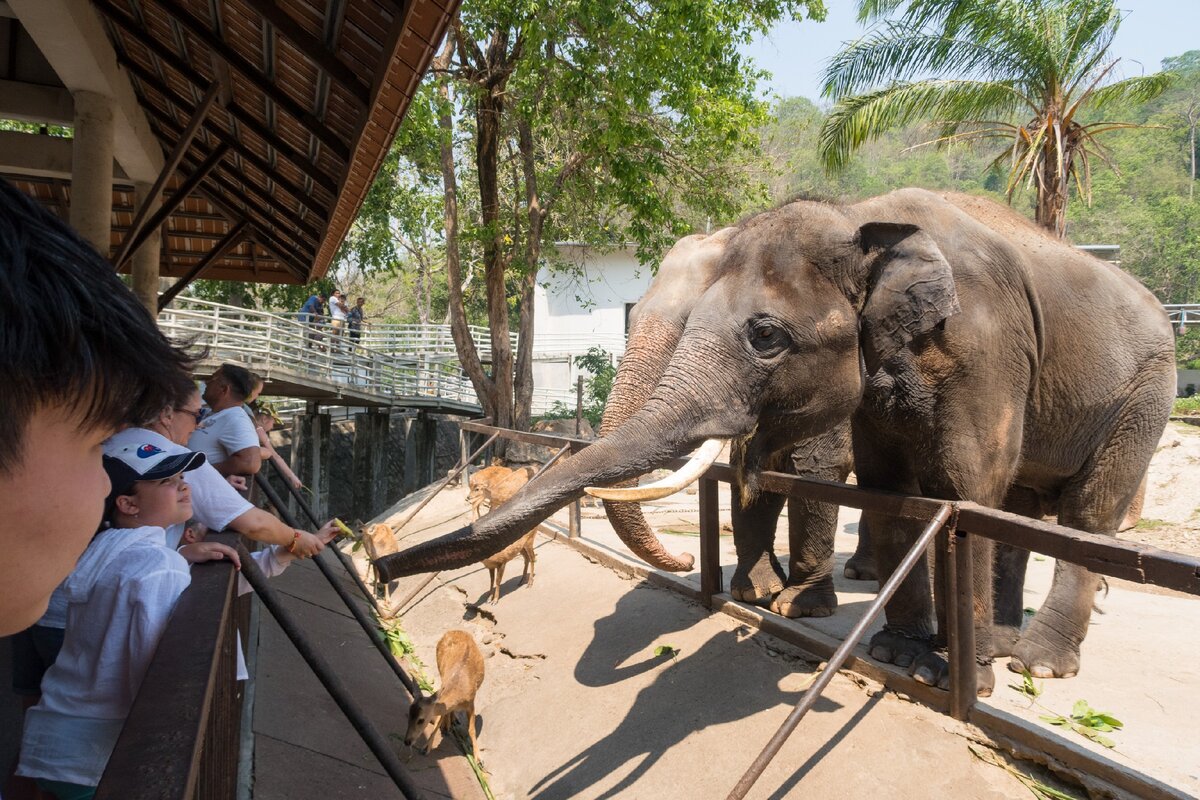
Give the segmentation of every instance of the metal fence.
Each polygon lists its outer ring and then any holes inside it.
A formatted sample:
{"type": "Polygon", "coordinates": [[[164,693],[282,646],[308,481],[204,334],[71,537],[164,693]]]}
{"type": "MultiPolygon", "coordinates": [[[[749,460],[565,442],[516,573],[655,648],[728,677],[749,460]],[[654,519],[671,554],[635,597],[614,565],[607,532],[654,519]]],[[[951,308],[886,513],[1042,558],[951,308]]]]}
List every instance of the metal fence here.
{"type": "Polygon", "coordinates": [[[1200,304],[1164,304],[1164,307],[1173,326],[1179,335],[1185,333],[1188,325],[1200,325],[1200,304]]]}
{"type": "MultiPolygon", "coordinates": [[[[242,363],[267,378],[279,375],[301,376],[310,382],[348,390],[399,406],[406,402],[439,400],[460,407],[480,408],[478,398],[471,382],[460,366],[448,326],[395,325],[354,340],[343,330],[337,331],[328,323],[312,324],[300,322],[295,315],[284,315],[190,298],[180,298],[159,314],[159,327],[170,337],[189,340],[208,349],[210,361],[242,363]]],[[[574,413],[575,389],[533,389],[532,414],[549,414],[559,402],[574,413]]],[[[490,358],[488,329],[474,326],[471,331],[477,345],[490,358]]],[[[303,408],[303,401],[284,404],[282,411],[295,414],[303,408]]]]}

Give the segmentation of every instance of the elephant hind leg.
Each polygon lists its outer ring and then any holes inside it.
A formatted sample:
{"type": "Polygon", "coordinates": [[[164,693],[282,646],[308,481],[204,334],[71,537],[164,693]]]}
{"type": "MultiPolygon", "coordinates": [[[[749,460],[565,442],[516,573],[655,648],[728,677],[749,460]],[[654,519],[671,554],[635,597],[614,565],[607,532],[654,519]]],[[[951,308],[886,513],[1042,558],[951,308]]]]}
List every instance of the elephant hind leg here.
{"type": "MultiPolygon", "coordinates": [[[[1059,524],[1091,533],[1114,535],[1137,494],[1167,417],[1170,405],[1148,391],[1140,397],[1136,395],[1122,411],[1107,441],[1099,448],[1081,471],[1063,490],[1059,505],[1059,524]]],[[[1056,563],[1053,583],[1047,598],[1013,648],[1009,669],[1018,672],[1028,669],[1036,677],[1070,677],[1078,672],[1080,665],[1080,646],[1087,633],[1091,611],[1100,582],[1099,576],[1077,565],[1060,560],[1056,563]]]]}
{"type": "MultiPolygon", "coordinates": [[[[1019,637],[1025,620],[1024,605],[1024,586],[1029,554],[1028,550],[1001,543],[995,543],[993,582],[994,593],[993,626],[993,653],[995,657],[1010,656],[1019,637]]],[[[1043,513],[1042,504],[1036,492],[1024,487],[1015,486],[1011,488],[1002,505],[1002,510],[1039,520],[1043,513]]]]}
{"type": "Polygon", "coordinates": [[[878,581],[878,575],[874,554],[871,544],[870,530],[865,514],[860,519],[858,526],[858,539],[855,552],[844,566],[844,577],[851,580],[872,581],[878,581]]]}

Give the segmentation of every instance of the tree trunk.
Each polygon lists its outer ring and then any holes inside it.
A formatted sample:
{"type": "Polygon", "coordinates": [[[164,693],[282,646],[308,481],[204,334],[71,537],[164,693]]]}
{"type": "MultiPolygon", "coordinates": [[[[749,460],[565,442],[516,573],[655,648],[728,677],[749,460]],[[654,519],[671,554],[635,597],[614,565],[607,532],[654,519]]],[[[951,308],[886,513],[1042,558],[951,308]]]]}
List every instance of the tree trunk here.
{"type": "MultiPolygon", "coordinates": [[[[483,260],[492,351],[493,424],[500,427],[511,427],[513,420],[513,360],[509,335],[507,296],[505,283],[506,261],[500,217],[499,184],[499,160],[500,124],[504,108],[505,77],[494,79],[485,73],[476,97],[476,164],[481,204],[481,221],[483,225],[483,260]]],[[[505,37],[496,32],[493,37],[488,56],[488,71],[494,77],[504,66],[503,54],[505,37]]]]}
{"type": "MultiPolygon", "coordinates": [[[[1037,199],[1036,222],[1057,238],[1065,237],[1065,217],[1067,202],[1068,184],[1066,175],[1059,175],[1056,164],[1056,159],[1052,146],[1047,145],[1043,154],[1041,183],[1037,188],[1038,194],[1037,199]]],[[[1070,163],[1064,160],[1064,164],[1070,163]]]]}
{"type": "Polygon", "coordinates": [[[546,212],[541,206],[538,190],[535,158],[531,128],[527,120],[521,119],[518,123],[518,144],[520,152],[528,216],[528,228],[525,251],[525,262],[526,270],[520,281],[518,345],[516,364],[515,422],[519,429],[528,429],[532,415],[532,394],[533,390],[532,363],[532,346],[534,335],[535,288],[546,212]]]}
{"type": "MultiPolygon", "coordinates": [[[[468,327],[462,292],[462,272],[458,233],[457,185],[453,149],[453,121],[448,78],[441,78],[439,87],[440,103],[438,122],[441,136],[440,155],[444,189],[444,219],[448,292],[448,311],[452,335],[461,364],[469,377],[486,415],[495,419],[495,385],[484,372],[468,327]]],[[[453,54],[455,38],[448,36],[443,51],[434,62],[434,70],[446,71],[453,54]]]]}

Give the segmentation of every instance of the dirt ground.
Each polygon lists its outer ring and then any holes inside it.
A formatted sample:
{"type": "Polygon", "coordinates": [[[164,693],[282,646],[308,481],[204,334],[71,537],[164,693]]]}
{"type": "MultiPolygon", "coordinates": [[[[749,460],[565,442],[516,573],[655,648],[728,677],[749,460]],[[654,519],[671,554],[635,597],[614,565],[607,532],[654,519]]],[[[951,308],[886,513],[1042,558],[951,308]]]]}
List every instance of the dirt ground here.
{"type": "Polygon", "coordinates": [[[1173,551],[1191,555],[1200,555],[1200,426],[1177,422],[1169,422],[1150,466],[1146,498],[1141,521],[1133,530],[1122,533],[1121,537],[1173,551]]]}

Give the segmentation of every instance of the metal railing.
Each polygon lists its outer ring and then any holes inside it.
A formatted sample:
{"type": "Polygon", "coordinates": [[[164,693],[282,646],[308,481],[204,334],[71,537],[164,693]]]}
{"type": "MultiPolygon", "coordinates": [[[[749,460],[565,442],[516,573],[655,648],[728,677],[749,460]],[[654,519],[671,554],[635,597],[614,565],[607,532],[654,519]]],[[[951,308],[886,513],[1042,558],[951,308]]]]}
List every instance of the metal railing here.
{"type": "Polygon", "coordinates": [[[187,298],[159,313],[159,327],[171,337],[186,338],[208,349],[210,360],[243,363],[269,379],[276,373],[300,375],[316,383],[324,383],[336,391],[355,392],[400,404],[406,400],[431,399],[478,407],[474,389],[457,364],[419,351],[396,355],[354,343],[344,332],[337,336],[327,335],[323,330],[274,314],[187,298]]]}
{"type": "MultiPolygon", "coordinates": [[[[1003,713],[977,704],[971,559],[972,537],[980,536],[1085,567],[1093,573],[1200,595],[1200,558],[1052,524],[968,502],[955,502],[869,490],[850,485],[765,471],[760,478],[763,491],[929,522],[948,512],[949,523],[927,526],[925,534],[945,556],[940,581],[946,607],[950,692],[924,685],[898,669],[852,654],[853,640],[834,643],[798,622],[748,607],[724,592],[719,540],[720,532],[717,498],[719,482],[731,483],[735,476],[729,464],[712,465],[699,482],[700,584],[698,591],[675,579],[657,579],[655,583],[690,596],[715,611],[721,611],[818,656],[831,659],[826,671],[835,672],[841,666],[832,659],[844,658],[847,667],[939,710],[971,723],[1029,753],[1040,753],[1136,797],[1185,797],[1157,780],[1089,751],[1070,747],[1044,730],[1016,722],[1003,713]]],[[[811,706],[826,681],[810,688],[779,732],[729,797],[740,797],[754,783],[807,707],[811,706]]],[[[576,452],[590,443],[576,438],[501,429],[479,422],[459,422],[461,429],[554,448],[568,445],[576,452]]],[[[603,563],[615,563],[599,549],[589,551],[603,563]]],[[[867,626],[863,620],[851,634],[861,636],[867,626]]],[[[682,458],[664,466],[678,468],[687,463],[682,458]]],[[[876,613],[883,603],[877,601],[866,614],[876,613]]]]}
{"type": "MultiPolygon", "coordinates": [[[[333,393],[366,396],[400,405],[413,400],[441,401],[461,407],[480,408],[474,387],[459,365],[448,326],[393,325],[377,337],[365,335],[354,341],[344,329],[336,332],[331,325],[303,323],[291,316],[190,298],[180,298],[159,314],[159,326],[168,336],[190,340],[208,349],[209,361],[242,363],[269,379],[278,373],[304,376],[308,381],[327,385],[333,393]]],[[[575,389],[533,389],[532,414],[548,414],[559,402],[571,410],[575,401],[575,389]]],[[[489,342],[487,329],[472,327],[477,344],[489,342]]],[[[300,406],[287,406],[294,413],[300,406]]]]}
{"type": "Polygon", "coordinates": [[[1172,324],[1181,336],[1189,325],[1200,325],[1200,304],[1163,304],[1165,309],[1172,324]]]}

